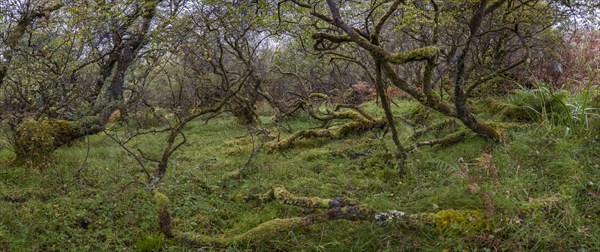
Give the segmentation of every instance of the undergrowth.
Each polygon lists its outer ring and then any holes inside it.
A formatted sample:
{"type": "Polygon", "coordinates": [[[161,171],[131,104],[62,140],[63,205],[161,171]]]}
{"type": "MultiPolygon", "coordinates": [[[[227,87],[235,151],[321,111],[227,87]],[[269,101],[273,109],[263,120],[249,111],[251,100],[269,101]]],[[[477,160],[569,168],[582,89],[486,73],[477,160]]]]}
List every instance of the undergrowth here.
{"type": "MultiPolygon", "coordinates": [[[[408,227],[398,224],[380,226],[375,223],[338,221],[315,225],[281,234],[277,239],[240,244],[225,249],[229,251],[248,250],[271,251],[276,250],[347,251],[456,250],[563,250],[590,251],[600,247],[600,146],[597,134],[565,134],[573,131],[572,125],[550,120],[538,122],[541,127],[519,127],[506,129],[507,141],[500,144],[487,141],[471,134],[455,145],[418,148],[410,152],[404,177],[398,177],[390,136],[376,130],[338,140],[301,140],[291,149],[276,153],[258,152],[240,179],[226,179],[223,174],[238,170],[261,139],[249,137],[245,128],[236,124],[234,118],[223,116],[206,123],[194,122],[185,132],[189,142],[176,153],[160,189],[171,201],[172,225],[182,232],[192,231],[206,235],[233,235],[242,233],[271,219],[304,216],[314,210],[292,207],[271,202],[263,203],[246,200],[242,195],[264,192],[276,185],[282,185],[295,194],[326,198],[349,197],[383,211],[393,209],[411,213],[432,213],[447,210],[468,210],[486,217],[475,232],[463,232],[459,225],[408,227]]],[[[190,245],[160,236],[152,195],[145,189],[143,173],[136,162],[105,136],[100,134],[59,150],[56,154],[56,163],[44,171],[11,165],[12,154],[6,148],[0,150],[0,251],[38,250],[49,251],[110,251],[135,249],[139,251],[178,251],[195,250],[190,245]]],[[[422,110],[412,101],[399,101],[393,109],[397,117],[427,125],[443,122],[445,118],[431,111],[422,110]]],[[[156,134],[134,143],[134,148],[157,154],[164,135],[156,134]]],[[[294,131],[319,126],[318,122],[301,117],[287,121],[294,131]]],[[[406,123],[398,123],[402,141],[409,142],[414,129],[406,123]]],[[[446,128],[424,134],[417,141],[437,138],[454,130],[446,128]]],[[[376,115],[382,114],[373,102],[362,107],[376,115]]],[[[272,129],[271,118],[263,117],[261,127],[272,129]]],[[[456,214],[439,218],[458,218],[464,215],[456,214]]],[[[494,116],[481,114],[478,116],[500,120],[494,116]]],[[[208,247],[204,250],[220,250],[224,248],[208,247]]]]}

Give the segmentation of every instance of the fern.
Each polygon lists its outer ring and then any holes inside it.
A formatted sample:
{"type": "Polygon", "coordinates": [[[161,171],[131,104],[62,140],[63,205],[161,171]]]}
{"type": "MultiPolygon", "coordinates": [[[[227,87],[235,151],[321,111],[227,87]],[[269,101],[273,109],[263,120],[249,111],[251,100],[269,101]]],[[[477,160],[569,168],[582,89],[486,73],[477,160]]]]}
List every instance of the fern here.
{"type": "Polygon", "coordinates": [[[442,160],[432,160],[434,161],[429,161],[429,162],[433,167],[436,171],[441,172],[452,172],[459,171],[460,169],[460,167],[456,164],[452,164],[442,160]]]}

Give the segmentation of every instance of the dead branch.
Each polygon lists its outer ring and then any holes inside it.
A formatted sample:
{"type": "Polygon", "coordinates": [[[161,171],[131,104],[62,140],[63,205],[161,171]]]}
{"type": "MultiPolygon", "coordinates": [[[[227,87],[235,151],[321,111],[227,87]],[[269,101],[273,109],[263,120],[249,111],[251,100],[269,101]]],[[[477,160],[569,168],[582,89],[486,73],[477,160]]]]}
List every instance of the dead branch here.
{"type": "Polygon", "coordinates": [[[441,138],[428,141],[419,142],[411,149],[415,149],[419,147],[426,146],[432,146],[436,145],[449,146],[457,143],[461,141],[466,137],[466,133],[463,131],[455,133],[454,133],[441,138]]]}
{"type": "Polygon", "coordinates": [[[307,129],[298,131],[283,139],[272,141],[267,143],[267,147],[273,151],[279,151],[287,149],[291,147],[293,143],[301,139],[312,139],[321,138],[338,139],[346,137],[351,134],[357,134],[376,129],[382,129],[387,125],[387,121],[382,118],[379,119],[372,116],[358,106],[346,104],[337,104],[332,111],[328,111],[324,113],[314,109],[308,100],[312,97],[317,97],[325,100],[329,99],[326,95],[318,93],[313,93],[306,99],[300,98],[298,102],[300,108],[306,111],[310,117],[323,122],[321,129],[307,129]],[[337,129],[331,129],[325,128],[334,120],[350,120],[337,129]]]}
{"type": "Polygon", "coordinates": [[[433,213],[409,214],[395,210],[385,211],[378,211],[367,205],[343,198],[337,198],[327,199],[316,197],[296,196],[280,186],[276,186],[264,194],[253,197],[263,200],[275,200],[282,204],[310,208],[325,209],[327,210],[305,216],[271,220],[263,223],[243,233],[234,235],[223,235],[213,236],[203,235],[193,232],[180,232],[172,228],[168,211],[169,200],[165,195],[155,190],[155,199],[157,203],[161,231],[167,236],[176,238],[196,246],[210,246],[225,247],[233,245],[265,241],[277,236],[306,226],[338,220],[357,221],[373,221],[382,226],[392,222],[399,223],[401,227],[412,228],[417,228],[427,225],[432,226],[443,232],[451,230],[465,234],[479,234],[491,230],[494,226],[483,210],[444,210],[433,213]]]}

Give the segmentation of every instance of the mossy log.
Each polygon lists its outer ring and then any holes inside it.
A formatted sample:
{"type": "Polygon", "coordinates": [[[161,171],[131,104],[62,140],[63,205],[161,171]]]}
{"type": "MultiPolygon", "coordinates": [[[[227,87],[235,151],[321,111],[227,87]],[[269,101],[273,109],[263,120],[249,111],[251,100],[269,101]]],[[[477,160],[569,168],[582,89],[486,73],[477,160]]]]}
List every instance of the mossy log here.
{"type": "Polygon", "coordinates": [[[298,196],[291,193],[283,187],[277,186],[262,195],[255,196],[264,200],[276,200],[284,204],[309,208],[323,208],[328,210],[301,217],[295,217],[283,219],[274,219],[263,223],[241,234],[231,235],[208,236],[192,232],[175,232],[175,236],[183,241],[199,246],[209,246],[226,247],[234,245],[262,242],[306,226],[338,220],[359,221],[373,221],[383,226],[392,223],[400,223],[403,227],[416,228],[427,226],[431,226],[444,233],[461,235],[478,233],[492,230],[493,226],[491,221],[483,210],[444,210],[434,213],[408,214],[394,210],[383,212],[377,211],[369,206],[345,199],[338,198],[326,199],[315,197],[298,196]]]}
{"type": "Polygon", "coordinates": [[[265,241],[282,233],[297,229],[308,224],[306,217],[302,218],[297,216],[296,218],[280,219],[275,219],[265,222],[254,228],[242,234],[231,236],[210,236],[202,235],[192,232],[186,232],[176,233],[177,238],[189,243],[200,246],[214,246],[225,247],[238,244],[261,241],[265,241]]]}
{"type": "Polygon", "coordinates": [[[459,142],[463,140],[466,136],[466,132],[462,131],[461,132],[457,132],[452,134],[450,134],[442,138],[432,140],[428,141],[418,142],[415,147],[415,148],[423,146],[433,146],[435,145],[450,146],[459,142]]]}
{"type": "Polygon", "coordinates": [[[358,205],[358,203],[350,199],[344,198],[335,198],[327,199],[316,197],[297,196],[293,194],[283,187],[281,186],[275,186],[263,196],[263,200],[270,200],[274,199],[284,204],[300,207],[309,208],[329,208],[358,205]]]}
{"type": "Polygon", "coordinates": [[[15,151],[17,156],[17,160],[22,161],[40,161],[51,155],[55,149],[62,146],[70,143],[75,140],[87,135],[96,133],[102,130],[94,116],[80,121],[75,122],[71,121],[47,118],[36,120],[31,118],[25,120],[17,127],[15,137],[15,151]]]}
{"type": "Polygon", "coordinates": [[[338,129],[336,134],[338,138],[342,138],[347,136],[351,134],[356,134],[376,129],[383,129],[387,125],[387,121],[384,119],[379,119],[371,121],[356,121],[347,123],[343,125],[338,129]]]}
{"type": "Polygon", "coordinates": [[[282,150],[287,149],[292,146],[295,141],[304,138],[334,138],[335,135],[333,131],[328,130],[324,129],[315,129],[311,130],[301,130],[281,140],[267,143],[267,147],[271,150],[282,150]]]}
{"type": "Polygon", "coordinates": [[[313,118],[326,122],[336,119],[347,120],[353,120],[346,123],[337,129],[318,129],[300,130],[285,138],[278,141],[273,141],[266,144],[267,148],[273,151],[279,150],[278,151],[290,148],[294,142],[303,138],[315,139],[316,138],[323,138],[338,139],[346,137],[351,134],[357,134],[376,129],[382,129],[387,125],[387,121],[383,118],[376,119],[357,107],[350,107],[342,105],[337,105],[336,110],[347,108],[355,110],[353,111],[334,111],[326,115],[318,115],[310,110],[309,113],[313,118]]]}

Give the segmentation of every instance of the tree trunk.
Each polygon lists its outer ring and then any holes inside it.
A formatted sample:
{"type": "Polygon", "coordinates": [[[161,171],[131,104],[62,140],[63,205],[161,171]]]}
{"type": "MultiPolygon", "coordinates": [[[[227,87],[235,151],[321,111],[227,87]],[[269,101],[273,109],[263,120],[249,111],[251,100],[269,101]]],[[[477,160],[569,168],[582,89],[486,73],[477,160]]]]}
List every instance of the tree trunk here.
{"type": "Polygon", "coordinates": [[[117,109],[122,108],[124,80],[126,72],[146,43],[146,36],[150,28],[150,24],[156,13],[156,7],[160,1],[154,0],[146,0],[141,11],[142,19],[138,27],[134,29],[132,37],[127,41],[116,55],[109,55],[109,60],[100,71],[101,78],[97,85],[103,84],[108,73],[114,72],[107,90],[102,99],[98,99],[92,114],[77,121],[69,121],[54,119],[46,119],[39,121],[32,119],[25,120],[17,129],[15,144],[17,159],[29,160],[40,159],[51,154],[57,148],[85,136],[96,134],[104,130],[112,113],[117,109]]]}

